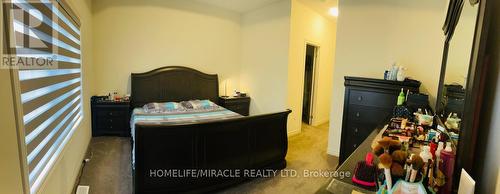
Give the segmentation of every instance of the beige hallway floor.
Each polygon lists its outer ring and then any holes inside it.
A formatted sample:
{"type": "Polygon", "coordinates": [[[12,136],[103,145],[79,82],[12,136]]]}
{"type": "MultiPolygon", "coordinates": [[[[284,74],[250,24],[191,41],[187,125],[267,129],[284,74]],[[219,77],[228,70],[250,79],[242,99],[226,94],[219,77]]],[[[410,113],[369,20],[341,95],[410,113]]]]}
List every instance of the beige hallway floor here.
{"type": "MultiPolygon", "coordinates": [[[[314,174],[306,172],[328,172],[334,170],[338,162],[337,158],[326,154],[328,131],[329,123],[314,127],[306,125],[302,125],[302,133],[289,138],[289,145],[287,157],[287,170],[292,170],[297,172],[297,177],[285,177],[279,176],[268,178],[263,178],[255,179],[217,192],[222,194],[231,193],[315,193],[329,178],[323,176],[315,177],[311,176],[307,177],[304,176],[314,174]]],[[[118,137],[98,137],[92,139],[90,149],[92,152],[92,160],[88,162],[83,170],[79,185],[90,185],[90,193],[95,194],[132,194],[132,179],[130,161],[130,139],[118,137]]]]}

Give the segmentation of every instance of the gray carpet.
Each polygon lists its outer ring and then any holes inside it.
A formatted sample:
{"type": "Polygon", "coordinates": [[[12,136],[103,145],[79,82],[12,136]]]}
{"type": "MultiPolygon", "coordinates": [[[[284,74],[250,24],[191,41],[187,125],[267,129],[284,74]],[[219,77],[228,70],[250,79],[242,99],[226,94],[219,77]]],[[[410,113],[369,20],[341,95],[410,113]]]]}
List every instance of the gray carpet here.
{"type": "MultiPolygon", "coordinates": [[[[303,125],[302,133],[289,138],[289,145],[287,157],[287,169],[297,171],[297,177],[289,177],[279,176],[268,178],[264,178],[254,179],[218,192],[223,194],[236,193],[314,193],[328,181],[328,177],[321,176],[317,177],[305,177],[305,172],[325,172],[332,171],[338,163],[338,158],[330,156],[326,154],[328,131],[328,124],[324,124],[318,127],[312,127],[307,125],[303,125]]],[[[133,189],[130,161],[130,139],[118,137],[98,137],[92,139],[90,147],[92,157],[91,161],[86,164],[83,170],[80,181],[80,185],[89,185],[91,194],[131,194],[133,189]]]]}

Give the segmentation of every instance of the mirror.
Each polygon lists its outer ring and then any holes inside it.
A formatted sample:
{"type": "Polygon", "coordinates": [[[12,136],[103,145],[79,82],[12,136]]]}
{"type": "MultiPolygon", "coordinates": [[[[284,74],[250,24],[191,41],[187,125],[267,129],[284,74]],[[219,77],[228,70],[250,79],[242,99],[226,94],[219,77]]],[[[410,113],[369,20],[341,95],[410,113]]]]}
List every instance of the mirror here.
{"type": "Polygon", "coordinates": [[[460,127],[461,119],[464,111],[465,99],[465,90],[470,64],[475,32],[478,13],[478,4],[473,4],[468,1],[464,1],[458,16],[456,26],[448,36],[447,40],[448,52],[446,62],[444,65],[444,75],[442,75],[440,102],[438,104],[441,106],[437,110],[444,124],[452,131],[458,134],[460,127]]]}

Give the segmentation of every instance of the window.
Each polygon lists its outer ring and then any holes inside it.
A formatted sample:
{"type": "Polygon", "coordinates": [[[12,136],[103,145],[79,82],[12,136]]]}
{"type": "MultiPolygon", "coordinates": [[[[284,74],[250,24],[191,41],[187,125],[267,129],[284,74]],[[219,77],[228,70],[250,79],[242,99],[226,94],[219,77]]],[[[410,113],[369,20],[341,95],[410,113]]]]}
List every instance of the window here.
{"type": "Polygon", "coordinates": [[[35,193],[58,157],[63,148],[82,119],[83,114],[82,109],[81,61],[79,21],[65,3],[58,0],[12,0],[3,4],[9,26],[8,30],[9,50],[10,57],[8,63],[17,76],[14,81],[15,88],[19,91],[17,112],[21,130],[20,134],[24,134],[25,151],[26,155],[25,166],[27,173],[27,181],[31,193],[35,193]]]}

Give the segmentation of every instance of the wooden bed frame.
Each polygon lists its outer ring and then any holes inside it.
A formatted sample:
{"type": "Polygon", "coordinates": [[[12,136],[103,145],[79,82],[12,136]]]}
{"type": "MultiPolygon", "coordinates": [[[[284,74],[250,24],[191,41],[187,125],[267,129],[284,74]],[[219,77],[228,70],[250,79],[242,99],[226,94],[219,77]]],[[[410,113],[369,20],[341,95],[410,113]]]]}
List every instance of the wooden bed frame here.
{"type": "MultiPolygon", "coordinates": [[[[252,170],[278,170],[286,167],[285,157],[287,152],[287,118],[291,111],[223,120],[192,124],[162,125],[145,125],[135,124],[135,168],[133,172],[134,182],[134,190],[136,194],[152,193],[207,192],[225,187],[245,180],[252,177],[247,176],[242,172],[252,170]],[[206,173],[211,171],[228,170],[235,172],[240,171],[240,176],[236,177],[203,176],[203,174],[193,175],[187,175],[184,173],[206,173]],[[165,174],[178,172],[183,174],[165,174]]],[[[149,102],[179,101],[197,99],[208,99],[214,102],[218,103],[218,75],[211,75],[186,67],[170,66],[157,69],[146,73],[132,74],[131,79],[132,85],[131,102],[132,108],[140,107],[149,102]]]]}

